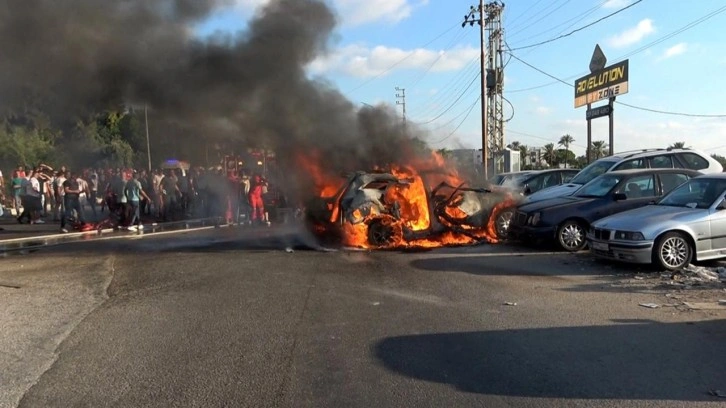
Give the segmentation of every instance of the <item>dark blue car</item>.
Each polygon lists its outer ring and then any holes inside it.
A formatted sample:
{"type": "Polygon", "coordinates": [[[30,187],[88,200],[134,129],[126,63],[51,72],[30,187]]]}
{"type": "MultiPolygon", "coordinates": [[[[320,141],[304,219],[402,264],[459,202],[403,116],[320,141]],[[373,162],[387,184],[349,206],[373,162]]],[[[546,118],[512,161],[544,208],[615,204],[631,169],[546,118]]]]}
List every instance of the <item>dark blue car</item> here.
{"type": "Polygon", "coordinates": [[[621,212],[647,205],[691,178],[702,174],[696,171],[685,169],[638,169],[610,172],[602,175],[581,187],[574,195],[549,199],[532,203],[526,203],[518,206],[511,220],[508,233],[510,238],[526,241],[553,241],[562,249],[573,252],[583,249],[586,244],[586,233],[591,223],[601,218],[621,212]]]}

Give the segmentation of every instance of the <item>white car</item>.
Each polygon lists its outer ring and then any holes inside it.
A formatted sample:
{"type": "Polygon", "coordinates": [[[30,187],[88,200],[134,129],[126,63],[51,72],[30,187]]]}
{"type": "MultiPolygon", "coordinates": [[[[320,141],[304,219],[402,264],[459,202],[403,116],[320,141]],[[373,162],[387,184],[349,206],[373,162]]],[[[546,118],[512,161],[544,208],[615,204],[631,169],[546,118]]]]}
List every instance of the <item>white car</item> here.
{"type": "Polygon", "coordinates": [[[620,153],[615,155],[602,158],[592,163],[579,172],[570,182],[541,190],[526,197],[522,202],[527,203],[571,195],[581,187],[603,173],[620,170],[647,168],[683,168],[696,170],[703,174],[720,173],[724,171],[723,166],[717,161],[704,152],[690,149],[669,149],[650,149],[620,153]]]}

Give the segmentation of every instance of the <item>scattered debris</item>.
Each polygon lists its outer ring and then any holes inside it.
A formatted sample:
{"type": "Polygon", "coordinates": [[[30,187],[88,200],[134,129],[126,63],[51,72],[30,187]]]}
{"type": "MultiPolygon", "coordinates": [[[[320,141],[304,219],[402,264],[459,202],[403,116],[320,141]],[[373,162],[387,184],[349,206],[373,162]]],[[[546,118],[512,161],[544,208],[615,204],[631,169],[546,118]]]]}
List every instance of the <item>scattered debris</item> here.
{"type": "Polygon", "coordinates": [[[505,302],[504,305],[509,306],[517,306],[517,303],[515,302],[505,302]]]}
{"type": "Polygon", "coordinates": [[[374,306],[378,306],[382,303],[378,302],[373,302],[372,305],[374,306]]]}
{"type": "Polygon", "coordinates": [[[286,247],[285,250],[288,253],[294,253],[294,250],[290,247],[286,247]]]}
{"type": "Polygon", "coordinates": [[[640,303],[639,306],[640,306],[653,309],[660,307],[658,304],[652,303],[640,303]]]}
{"type": "Polygon", "coordinates": [[[722,282],[726,282],[726,267],[720,267],[716,269],[717,274],[718,272],[719,278],[722,282]]]}
{"type": "Polygon", "coordinates": [[[21,287],[16,285],[10,284],[0,283],[0,287],[2,287],[14,289],[20,289],[21,287]]]}
{"type": "Polygon", "coordinates": [[[688,307],[693,310],[726,310],[726,304],[720,304],[720,302],[684,302],[684,305],[688,307]]]}
{"type": "Polygon", "coordinates": [[[726,299],[721,299],[717,302],[721,305],[726,305],[726,299]]]}
{"type": "Polygon", "coordinates": [[[640,280],[645,280],[645,277],[637,275],[633,277],[635,278],[633,279],[640,280]]]}
{"type": "Polygon", "coordinates": [[[726,394],[719,390],[710,390],[709,393],[711,395],[720,398],[726,398],[726,394]]]}

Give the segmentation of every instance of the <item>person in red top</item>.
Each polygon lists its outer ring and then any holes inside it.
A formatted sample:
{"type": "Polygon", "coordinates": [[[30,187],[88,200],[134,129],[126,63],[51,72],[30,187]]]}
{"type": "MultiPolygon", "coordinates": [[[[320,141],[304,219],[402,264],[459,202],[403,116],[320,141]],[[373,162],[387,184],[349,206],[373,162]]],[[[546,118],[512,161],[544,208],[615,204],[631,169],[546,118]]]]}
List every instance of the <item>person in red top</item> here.
{"type": "MultiPolygon", "coordinates": [[[[267,191],[267,182],[259,175],[254,175],[251,184],[249,192],[249,200],[251,208],[251,221],[254,223],[261,223],[266,222],[265,217],[265,211],[264,207],[263,196],[267,191]]],[[[269,222],[267,222],[268,226],[269,222]]]]}

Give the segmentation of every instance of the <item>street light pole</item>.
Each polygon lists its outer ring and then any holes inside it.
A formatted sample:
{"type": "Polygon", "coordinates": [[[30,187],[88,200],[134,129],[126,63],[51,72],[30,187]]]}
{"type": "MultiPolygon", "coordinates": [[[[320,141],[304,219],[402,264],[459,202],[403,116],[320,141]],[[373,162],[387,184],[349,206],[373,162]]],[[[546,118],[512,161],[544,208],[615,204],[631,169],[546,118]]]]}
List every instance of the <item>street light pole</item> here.
{"type": "Polygon", "coordinates": [[[147,104],[145,104],[144,115],[145,113],[145,119],[146,139],[147,147],[148,169],[150,173],[152,170],[152,164],[150,148],[149,126],[148,125],[148,111],[147,104]]]}

